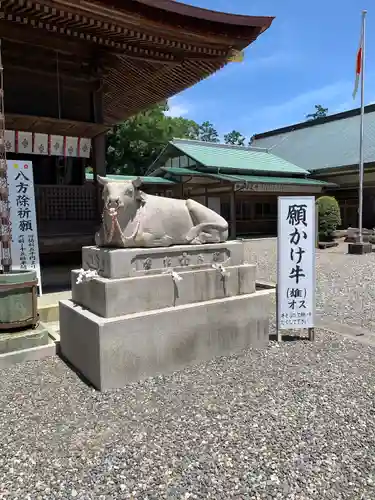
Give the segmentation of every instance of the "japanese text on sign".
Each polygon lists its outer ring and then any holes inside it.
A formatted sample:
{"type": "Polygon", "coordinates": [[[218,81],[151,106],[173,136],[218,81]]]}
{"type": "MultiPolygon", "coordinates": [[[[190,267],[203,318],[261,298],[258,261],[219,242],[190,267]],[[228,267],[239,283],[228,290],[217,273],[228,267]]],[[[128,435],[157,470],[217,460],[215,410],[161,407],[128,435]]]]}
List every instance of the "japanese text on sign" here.
{"type": "Polygon", "coordinates": [[[278,329],[291,329],[314,328],[315,299],[315,197],[279,197],[278,218],[278,329]]]}
{"type": "Polygon", "coordinates": [[[14,269],[29,270],[35,270],[37,273],[40,295],[41,293],[41,281],[36,216],[34,186],[32,162],[11,161],[7,161],[8,182],[9,186],[10,217],[12,233],[12,260],[14,269]]]}

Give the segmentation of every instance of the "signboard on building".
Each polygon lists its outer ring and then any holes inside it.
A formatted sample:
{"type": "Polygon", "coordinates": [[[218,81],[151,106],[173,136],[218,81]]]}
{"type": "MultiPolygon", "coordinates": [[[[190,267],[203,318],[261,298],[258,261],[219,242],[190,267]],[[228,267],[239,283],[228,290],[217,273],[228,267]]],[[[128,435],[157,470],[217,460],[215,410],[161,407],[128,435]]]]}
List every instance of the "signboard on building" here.
{"type": "Polygon", "coordinates": [[[16,161],[7,161],[8,182],[9,188],[10,217],[12,229],[12,265],[13,269],[35,270],[37,274],[39,290],[39,294],[42,294],[41,278],[38,239],[33,172],[32,162],[16,161]]]}
{"type": "Polygon", "coordinates": [[[235,183],[235,190],[238,191],[250,192],[279,193],[321,193],[321,186],[315,185],[304,185],[282,184],[260,183],[235,183]]]}
{"type": "Polygon", "coordinates": [[[278,331],[288,329],[313,329],[315,325],[315,276],[316,272],[315,259],[316,237],[316,217],[315,198],[310,196],[302,197],[278,197],[278,232],[277,307],[277,321],[278,331]]]}

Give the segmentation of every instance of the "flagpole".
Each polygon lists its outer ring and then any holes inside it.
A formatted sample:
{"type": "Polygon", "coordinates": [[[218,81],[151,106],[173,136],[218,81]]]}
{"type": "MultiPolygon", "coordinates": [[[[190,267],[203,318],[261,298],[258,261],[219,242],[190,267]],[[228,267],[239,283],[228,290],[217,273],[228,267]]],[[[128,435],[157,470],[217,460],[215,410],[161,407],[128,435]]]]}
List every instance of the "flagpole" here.
{"type": "Polygon", "coordinates": [[[364,172],[363,149],[364,127],[364,82],[365,60],[365,22],[367,11],[363,9],[362,14],[362,34],[361,75],[360,74],[361,82],[361,100],[360,123],[360,130],[359,153],[359,229],[360,243],[363,244],[363,192],[364,172]]]}

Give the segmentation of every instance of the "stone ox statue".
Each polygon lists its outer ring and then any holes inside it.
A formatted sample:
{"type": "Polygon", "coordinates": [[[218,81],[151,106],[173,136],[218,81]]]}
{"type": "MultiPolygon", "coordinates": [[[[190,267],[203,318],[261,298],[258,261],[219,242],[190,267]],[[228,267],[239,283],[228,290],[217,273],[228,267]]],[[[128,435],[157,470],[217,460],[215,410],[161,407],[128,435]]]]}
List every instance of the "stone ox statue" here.
{"type": "Polygon", "coordinates": [[[217,243],[226,241],[228,236],[228,224],[222,217],[212,210],[193,200],[182,200],[149,195],[139,190],[142,180],[138,178],[132,181],[111,181],[98,175],[98,182],[104,186],[103,191],[104,208],[102,225],[95,237],[96,245],[101,246],[122,248],[135,247],[157,247],[184,244],[194,244],[217,243]]]}

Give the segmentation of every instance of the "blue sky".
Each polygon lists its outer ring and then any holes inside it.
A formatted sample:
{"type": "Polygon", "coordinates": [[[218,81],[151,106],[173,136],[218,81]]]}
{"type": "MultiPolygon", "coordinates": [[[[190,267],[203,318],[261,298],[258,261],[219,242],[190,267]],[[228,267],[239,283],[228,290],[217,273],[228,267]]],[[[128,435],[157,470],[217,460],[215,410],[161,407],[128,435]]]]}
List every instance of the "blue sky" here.
{"type": "Polygon", "coordinates": [[[375,101],[375,8],[371,9],[369,0],[316,0],[312,1],[294,0],[184,0],[189,4],[209,9],[249,15],[276,16],[272,26],[246,50],[244,62],[231,64],[211,77],[173,98],[170,102],[171,114],[193,119],[200,123],[205,120],[211,120],[221,135],[234,129],[238,130],[248,137],[256,133],[303,121],[307,113],[313,112],[315,103],[328,108],[330,114],[359,106],[359,92],[356,101],[352,99],[356,53],[358,49],[360,33],[361,9],[368,7],[366,43],[365,105],[375,101]]]}

